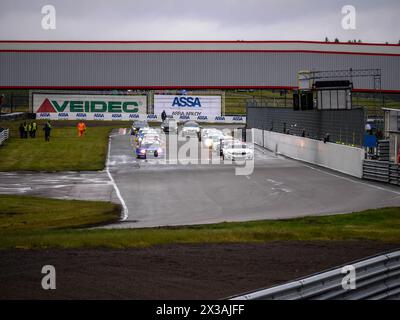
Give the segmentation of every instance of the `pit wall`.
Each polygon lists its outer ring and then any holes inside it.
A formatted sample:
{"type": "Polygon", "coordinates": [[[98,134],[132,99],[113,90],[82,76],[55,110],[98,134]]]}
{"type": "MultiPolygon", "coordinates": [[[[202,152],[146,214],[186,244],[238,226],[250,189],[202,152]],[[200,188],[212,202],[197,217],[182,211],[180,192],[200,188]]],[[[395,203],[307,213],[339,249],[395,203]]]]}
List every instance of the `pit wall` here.
{"type": "Polygon", "coordinates": [[[364,151],[363,149],[334,143],[325,143],[322,141],[274,132],[258,129],[253,129],[253,135],[255,144],[262,146],[279,154],[298,160],[324,167],[359,178],[362,178],[364,151]]]}

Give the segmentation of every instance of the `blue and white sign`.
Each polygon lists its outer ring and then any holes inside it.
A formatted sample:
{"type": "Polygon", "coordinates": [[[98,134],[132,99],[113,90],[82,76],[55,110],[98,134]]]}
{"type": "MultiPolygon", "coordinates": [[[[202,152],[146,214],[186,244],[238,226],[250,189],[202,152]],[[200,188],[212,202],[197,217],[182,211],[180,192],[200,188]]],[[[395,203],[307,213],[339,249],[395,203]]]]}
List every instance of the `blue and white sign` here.
{"type": "MultiPolygon", "coordinates": [[[[127,114],[103,113],[50,113],[44,112],[42,113],[37,113],[36,115],[37,119],[60,120],[74,120],[78,119],[87,120],[103,120],[107,121],[118,120],[132,121],[137,120],[146,120],[150,122],[161,122],[161,117],[155,114],[127,114]]],[[[246,116],[203,116],[205,115],[198,116],[176,115],[174,116],[169,116],[169,118],[174,118],[181,124],[189,120],[205,123],[225,123],[246,124],[246,116]]]]}
{"type": "Polygon", "coordinates": [[[221,96],[217,96],[175,95],[154,95],[154,113],[160,116],[164,109],[168,116],[199,117],[205,116],[206,117],[213,118],[221,115],[221,96]]]}

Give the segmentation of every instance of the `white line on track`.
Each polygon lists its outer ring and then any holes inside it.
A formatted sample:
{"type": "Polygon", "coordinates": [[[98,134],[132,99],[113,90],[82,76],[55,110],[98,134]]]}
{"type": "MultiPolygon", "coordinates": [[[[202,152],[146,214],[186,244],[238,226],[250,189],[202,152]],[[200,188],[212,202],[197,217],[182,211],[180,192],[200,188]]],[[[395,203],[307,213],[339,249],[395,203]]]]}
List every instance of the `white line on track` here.
{"type": "Polygon", "coordinates": [[[128,209],[124,200],[122,197],[119,189],[115,182],[115,181],[111,174],[109,169],[109,165],[111,150],[111,138],[112,136],[109,137],[108,151],[106,169],[106,171],[108,175],[116,193],[118,198],[120,201],[123,208],[123,214],[121,220],[121,221],[125,221],[128,217],[128,209]]]}

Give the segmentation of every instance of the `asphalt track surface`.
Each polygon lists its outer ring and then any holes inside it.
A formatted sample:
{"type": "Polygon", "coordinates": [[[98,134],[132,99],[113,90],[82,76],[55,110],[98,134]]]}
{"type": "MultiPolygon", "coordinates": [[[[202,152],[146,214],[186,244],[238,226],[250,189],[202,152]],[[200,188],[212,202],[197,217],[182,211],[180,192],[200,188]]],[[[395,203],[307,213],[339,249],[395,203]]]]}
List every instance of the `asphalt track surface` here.
{"type": "MultiPolygon", "coordinates": [[[[293,218],[303,216],[353,212],[366,209],[400,205],[400,189],[390,186],[349,177],[338,173],[279,156],[262,148],[255,146],[254,172],[249,175],[236,175],[235,170],[244,166],[240,163],[224,164],[189,164],[180,157],[165,153],[161,158],[147,160],[135,159],[133,137],[121,131],[116,131],[112,134],[108,170],[98,172],[26,173],[8,172],[0,173],[0,194],[14,194],[40,196],[64,199],[100,200],[126,203],[127,213],[124,221],[107,226],[113,228],[132,228],[216,223],[227,221],[240,221],[293,218]],[[110,181],[109,172],[114,181],[110,181]]],[[[204,154],[219,161],[219,156],[205,152],[205,148],[199,146],[198,153],[188,157],[191,161],[198,162],[199,158],[208,162],[208,158],[204,159],[204,154]]],[[[198,139],[192,139],[191,142],[199,145],[198,139]]],[[[180,147],[186,142],[179,142],[180,147]]]]}
{"type": "Polygon", "coordinates": [[[61,199],[96,200],[117,202],[119,201],[116,195],[112,184],[106,172],[69,172],[55,173],[33,172],[0,172],[0,194],[9,194],[47,197],[61,199]]]}
{"type": "MultiPolygon", "coordinates": [[[[351,212],[367,209],[400,205],[400,190],[381,184],[375,184],[278,156],[260,147],[255,146],[254,172],[250,175],[236,175],[235,170],[240,164],[190,164],[186,161],[174,163],[174,156],[166,155],[160,159],[137,160],[133,153],[134,143],[131,136],[127,135],[114,135],[112,139],[109,162],[109,170],[127,207],[128,211],[125,221],[109,226],[113,228],[130,228],[205,224],[229,221],[243,221],[267,219],[281,219],[312,215],[320,215],[351,212]]],[[[199,157],[189,156],[194,162],[199,157]]],[[[198,155],[204,149],[199,147],[198,155]]]]}

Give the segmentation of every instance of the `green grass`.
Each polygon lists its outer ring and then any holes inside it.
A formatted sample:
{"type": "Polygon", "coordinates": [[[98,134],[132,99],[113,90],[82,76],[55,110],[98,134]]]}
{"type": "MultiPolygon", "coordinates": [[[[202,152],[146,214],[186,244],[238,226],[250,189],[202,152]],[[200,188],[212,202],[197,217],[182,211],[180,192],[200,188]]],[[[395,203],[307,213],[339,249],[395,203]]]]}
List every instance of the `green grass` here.
{"type": "Polygon", "coordinates": [[[0,249],[15,248],[63,248],[96,247],[122,248],[141,247],[164,244],[191,243],[227,243],[246,242],[295,241],[334,240],[373,240],[400,243],[400,207],[370,210],[352,214],[317,217],[308,217],[289,220],[259,221],[179,227],[161,228],[131,229],[124,230],[116,229],[111,230],[99,229],[81,230],[76,227],[112,220],[117,216],[116,206],[109,203],[105,203],[82,201],[68,201],[30,198],[11,196],[0,196],[0,249]]]}
{"type": "Polygon", "coordinates": [[[7,195],[0,195],[0,233],[11,231],[18,232],[44,230],[53,230],[67,228],[72,228],[96,225],[108,222],[118,221],[120,214],[120,206],[111,202],[93,201],[63,200],[34,197],[7,195]]]}
{"type": "MultiPolygon", "coordinates": [[[[42,122],[38,121],[39,125],[38,132],[36,139],[20,139],[18,129],[19,121],[0,123],[0,127],[10,128],[10,138],[4,145],[0,147],[0,171],[67,171],[71,170],[76,171],[82,171],[101,170],[104,168],[108,147],[108,136],[113,127],[122,127],[116,123],[111,126],[92,127],[89,122],[86,136],[83,139],[78,137],[76,128],[74,123],[62,121],[53,123],[50,142],[45,142],[42,127],[42,122]]],[[[125,122],[124,126],[128,126],[125,122]]]]}

